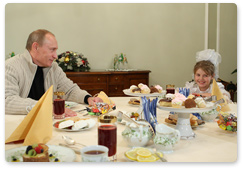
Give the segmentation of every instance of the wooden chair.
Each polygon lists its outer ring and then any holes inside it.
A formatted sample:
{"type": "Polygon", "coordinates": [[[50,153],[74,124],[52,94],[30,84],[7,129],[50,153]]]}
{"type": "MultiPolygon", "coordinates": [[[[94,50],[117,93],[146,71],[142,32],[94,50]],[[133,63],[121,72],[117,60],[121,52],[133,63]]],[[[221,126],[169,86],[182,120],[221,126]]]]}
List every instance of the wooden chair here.
{"type": "Polygon", "coordinates": [[[232,81],[228,82],[223,80],[219,78],[218,77],[218,82],[221,82],[224,86],[226,90],[230,93],[231,99],[233,102],[236,101],[234,98],[235,93],[236,95],[237,89],[237,84],[233,84],[232,81]]]}

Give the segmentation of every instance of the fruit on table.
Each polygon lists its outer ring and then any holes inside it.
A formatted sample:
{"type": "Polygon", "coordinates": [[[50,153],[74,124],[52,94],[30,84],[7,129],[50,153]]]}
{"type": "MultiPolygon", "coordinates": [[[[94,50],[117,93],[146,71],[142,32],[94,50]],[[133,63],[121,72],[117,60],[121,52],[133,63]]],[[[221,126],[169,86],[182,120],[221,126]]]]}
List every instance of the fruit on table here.
{"type": "MultiPolygon", "coordinates": [[[[139,147],[135,148],[131,150],[130,150],[125,153],[126,157],[134,161],[143,162],[154,162],[158,160],[159,158],[158,156],[152,153],[151,152],[149,149],[142,147],[139,147]]],[[[163,154],[161,152],[157,152],[161,158],[162,156],[163,158],[163,154]]]]}
{"type": "Polygon", "coordinates": [[[139,116],[139,114],[137,113],[132,112],[130,117],[132,118],[136,118],[134,119],[137,120],[139,116]]]}
{"type": "Polygon", "coordinates": [[[137,156],[137,161],[140,162],[155,162],[156,160],[155,156],[151,156],[147,157],[137,156]]]}
{"type": "Polygon", "coordinates": [[[147,149],[141,149],[137,151],[137,155],[143,157],[147,158],[145,157],[149,157],[153,154],[147,149]]]}

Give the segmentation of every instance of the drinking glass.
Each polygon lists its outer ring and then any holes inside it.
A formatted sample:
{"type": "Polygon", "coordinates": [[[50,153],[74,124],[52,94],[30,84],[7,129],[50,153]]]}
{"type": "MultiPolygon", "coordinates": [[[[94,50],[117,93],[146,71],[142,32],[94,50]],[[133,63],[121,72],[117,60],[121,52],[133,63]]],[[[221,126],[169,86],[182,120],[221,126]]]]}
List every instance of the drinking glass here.
{"type": "Polygon", "coordinates": [[[61,119],[65,118],[65,93],[63,92],[54,92],[53,108],[53,113],[54,119],[61,119]]]}
{"type": "Polygon", "coordinates": [[[166,93],[169,94],[167,93],[175,94],[175,85],[169,84],[167,85],[166,86],[166,93]]]}
{"type": "Polygon", "coordinates": [[[107,147],[109,149],[108,156],[110,159],[110,161],[116,161],[117,159],[116,153],[117,149],[117,117],[112,115],[100,115],[98,121],[98,145],[102,145],[107,147]]]}

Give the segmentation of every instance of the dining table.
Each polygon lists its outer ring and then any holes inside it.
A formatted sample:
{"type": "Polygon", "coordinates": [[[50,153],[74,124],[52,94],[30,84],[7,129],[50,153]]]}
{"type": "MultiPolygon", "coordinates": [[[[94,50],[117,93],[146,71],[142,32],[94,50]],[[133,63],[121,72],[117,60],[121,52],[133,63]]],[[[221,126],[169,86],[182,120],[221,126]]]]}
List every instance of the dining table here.
{"type": "MultiPolygon", "coordinates": [[[[237,159],[237,132],[227,131],[220,128],[215,120],[198,126],[193,128],[193,132],[195,133],[195,137],[191,139],[180,139],[178,143],[174,146],[174,151],[170,153],[164,153],[164,158],[169,162],[235,162],[237,159]]],[[[76,132],[71,132],[59,130],[54,127],[52,129],[52,138],[45,144],[50,145],[58,145],[61,143],[65,143],[62,136],[68,136],[72,138],[77,142],[87,146],[92,145],[98,145],[98,116],[91,115],[87,115],[87,111],[82,111],[77,113],[78,118],[85,117],[93,119],[96,121],[96,125],[89,129],[76,132]]],[[[117,122],[117,158],[116,162],[129,162],[125,156],[125,152],[133,148],[124,140],[122,133],[125,129],[126,125],[123,123],[117,122]]],[[[132,105],[128,103],[131,98],[140,98],[138,97],[109,97],[116,105],[116,109],[107,113],[113,115],[117,115],[119,111],[126,112],[136,112],[139,106],[140,105],[132,105]]],[[[26,116],[27,115],[11,115],[5,114],[5,140],[10,136],[26,116]]],[[[165,118],[166,120],[171,112],[157,108],[157,116],[158,124],[164,124],[170,127],[175,129],[177,125],[170,124],[165,122],[165,118]]],[[[23,146],[22,143],[13,143],[9,144],[5,144],[5,151],[11,149],[23,146]]],[[[75,111],[84,109],[88,106],[84,104],[77,104],[69,109],[75,111]]],[[[230,103],[229,106],[231,110],[230,113],[233,113],[237,115],[237,103],[230,103]]],[[[76,153],[76,158],[73,162],[82,162],[80,153],[76,153]]],[[[152,138],[146,147],[150,148],[154,148],[153,138],[152,138]]],[[[76,149],[81,149],[84,147],[78,144],[76,149]]],[[[53,124],[59,120],[53,118],[53,124]]]]}

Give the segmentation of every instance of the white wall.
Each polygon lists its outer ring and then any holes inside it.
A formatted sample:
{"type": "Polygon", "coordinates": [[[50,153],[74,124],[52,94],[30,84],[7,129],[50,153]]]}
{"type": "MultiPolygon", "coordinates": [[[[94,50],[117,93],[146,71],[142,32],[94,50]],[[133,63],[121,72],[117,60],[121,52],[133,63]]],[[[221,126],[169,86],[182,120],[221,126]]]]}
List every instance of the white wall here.
{"type": "MultiPolygon", "coordinates": [[[[167,84],[172,83],[179,87],[184,86],[185,82],[191,79],[193,67],[195,63],[195,55],[197,51],[204,50],[204,42],[205,4],[120,4],[26,4],[7,4],[5,10],[5,49],[6,55],[13,51],[16,53],[20,53],[24,51],[25,46],[28,35],[33,31],[40,28],[48,29],[55,34],[59,44],[58,54],[68,50],[84,53],[90,63],[91,69],[103,69],[112,68],[113,56],[122,52],[127,56],[130,68],[139,69],[148,69],[152,71],[150,75],[150,85],[159,84],[163,87],[167,84]]],[[[237,65],[237,58],[235,48],[229,46],[229,50],[225,51],[233,54],[223,56],[226,61],[229,57],[234,56],[233,65],[237,65]]],[[[225,80],[231,81],[236,81],[236,77],[229,76],[225,76],[225,80]]],[[[220,66],[220,75],[229,71],[220,66]]],[[[228,11],[225,11],[227,16],[228,11]]],[[[233,38],[232,41],[237,41],[233,38]]]]}

